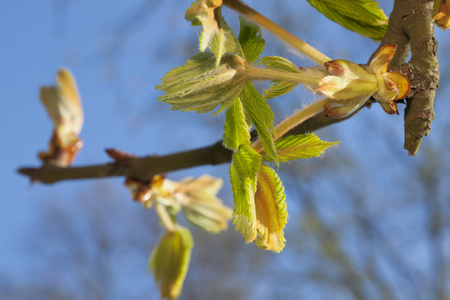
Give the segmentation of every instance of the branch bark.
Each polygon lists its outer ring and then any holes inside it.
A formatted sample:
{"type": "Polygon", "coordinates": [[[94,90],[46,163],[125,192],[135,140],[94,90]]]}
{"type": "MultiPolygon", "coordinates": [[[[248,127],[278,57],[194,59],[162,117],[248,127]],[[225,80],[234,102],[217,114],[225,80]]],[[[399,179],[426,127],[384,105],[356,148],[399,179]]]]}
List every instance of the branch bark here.
{"type": "Polygon", "coordinates": [[[406,99],[407,105],[405,110],[404,125],[405,138],[404,147],[408,151],[409,155],[416,155],[419,149],[422,138],[429,133],[434,116],[433,104],[436,90],[440,79],[437,51],[437,42],[434,31],[434,25],[432,21],[433,4],[434,0],[396,0],[389,21],[387,32],[379,47],[375,53],[383,46],[387,44],[397,44],[397,51],[390,66],[393,69],[405,75],[410,79],[411,87],[411,91],[406,99]],[[407,64],[406,62],[411,50],[412,54],[411,59],[407,64]]]}

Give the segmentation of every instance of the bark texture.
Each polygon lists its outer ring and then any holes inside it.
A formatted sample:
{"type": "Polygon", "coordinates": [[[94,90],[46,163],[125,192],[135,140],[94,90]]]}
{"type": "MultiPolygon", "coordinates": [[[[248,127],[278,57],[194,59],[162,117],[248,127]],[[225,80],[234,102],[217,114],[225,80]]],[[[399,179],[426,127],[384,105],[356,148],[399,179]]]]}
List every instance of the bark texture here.
{"type": "Polygon", "coordinates": [[[389,24],[387,32],[378,49],[387,44],[396,44],[398,48],[390,67],[394,70],[406,75],[410,79],[411,87],[411,91],[406,99],[407,105],[405,111],[404,123],[405,135],[404,147],[410,155],[416,155],[419,149],[422,138],[429,133],[434,116],[433,104],[436,90],[439,82],[438,46],[434,31],[434,25],[432,21],[432,16],[434,0],[396,0],[389,20],[389,24]],[[410,53],[411,50],[411,60],[406,63],[406,60],[410,53]]]}

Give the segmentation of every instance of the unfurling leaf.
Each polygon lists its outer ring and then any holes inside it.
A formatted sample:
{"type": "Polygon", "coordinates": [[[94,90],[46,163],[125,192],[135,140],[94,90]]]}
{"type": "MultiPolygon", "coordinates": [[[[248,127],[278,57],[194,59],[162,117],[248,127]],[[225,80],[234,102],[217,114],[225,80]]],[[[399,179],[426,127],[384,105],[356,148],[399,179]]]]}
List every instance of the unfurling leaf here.
{"type": "Polygon", "coordinates": [[[161,85],[155,88],[163,90],[167,93],[157,99],[170,104],[173,110],[194,111],[200,113],[212,112],[219,104],[221,107],[217,113],[221,112],[233,104],[241,92],[247,80],[247,76],[245,72],[244,62],[237,56],[229,54],[224,56],[220,65],[216,67],[214,54],[209,52],[204,52],[196,55],[190,58],[185,65],[172,70],[163,77],[161,85]]]}
{"type": "Polygon", "coordinates": [[[231,53],[242,54],[239,46],[234,35],[221,14],[221,10],[222,0],[198,0],[186,10],[185,17],[187,20],[192,21],[192,25],[202,25],[203,27],[202,33],[200,39],[200,51],[204,51],[209,47],[216,57],[215,62],[216,66],[219,66],[222,56],[227,52],[231,53]]]}
{"type": "Polygon", "coordinates": [[[256,191],[256,183],[257,173],[261,164],[261,156],[249,146],[245,145],[241,145],[236,152],[233,153],[232,162],[230,166],[230,181],[232,188],[234,203],[234,219],[233,223],[238,231],[244,236],[247,243],[252,242],[256,237],[257,230],[255,205],[254,200],[254,195],[256,191]]]}
{"type": "Polygon", "coordinates": [[[186,178],[179,182],[178,186],[174,192],[174,196],[177,202],[181,204],[183,212],[188,220],[206,231],[213,233],[217,233],[227,229],[228,221],[232,215],[232,210],[226,206],[223,205],[221,200],[216,196],[222,185],[222,179],[212,177],[207,175],[204,175],[196,179],[194,178],[186,178]]]}
{"type": "Polygon", "coordinates": [[[273,140],[275,133],[274,126],[273,128],[274,117],[273,112],[265,100],[254,87],[251,82],[247,82],[244,87],[241,94],[243,106],[249,119],[254,126],[265,149],[268,158],[272,161],[278,163],[275,145],[273,140]]]}
{"type": "Polygon", "coordinates": [[[356,1],[352,0],[308,0],[309,3],[328,18],[348,29],[370,38],[376,41],[380,41],[384,36],[387,29],[388,19],[381,8],[380,10],[378,2],[373,0],[360,0],[356,1]]]}
{"type": "Polygon", "coordinates": [[[191,252],[193,247],[193,241],[192,236],[189,230],[178,225],[173,232],[167,232],[166,234],[154,249],[151,255],[149,265],[149,271],[153,272],[161,294],[161,297],[167,299],[175,299],[179,297],[183,286],[183,283],[187,273],[189,265],[191,252]]]}
{"type": "Polygon", "coordinates": [[[242,49],[246,62],[250,64],[254,63],[259,57],[263,51],[265,46],[265,41],[261,35],[261,29],[255,24],[250,22],[246,19],[240,16],[240,32],[238,38],[239,43],[242,49]]]}
{"type": "Polygon", "coordinates": [[[274,170],[262,164],[258,172],[257,185],[257,189],[254,197],[255,201],[257,226],[257,236],[254,243],[263,249],[274,251],[278,253],[283,250],[285,240],[283,230],[287,221],[287,212],[284,189],[280,179],[274,170]]]}
{"type": "Polygon", "coordinates": [[[75,80],[69,70],[65,69],[58,70],[56,78],[58,86],[41,87],[40,98],[46,109],[53,123],[55,128],[50,144],[50,148],[48,152],[40,152],[39,156],[42,161],[52,163],[61,166],[69,166],[82,146],[82,142],[78,136],[82,128],[84,118],[80,98],[75,80]]]}
{"type": "MultiPolygon", "coordinates": [[[[313,157],[318,157],[329,147],[337,144],[341,142],[326,142],[321,140],[313,133],[310,134],[289,136],[285,138],[281,138],[276,141],[275,144],[280,162],[285,162],[290,160],[303,159],[307,159],[313,157]]],[[[265,159],[264,153],[262,158],[265,159]]]]}
{"type": "Polygon", "coordinates": [[[240,144],[250,145],[250,135],[248,126],[245,119],[245,115],[243,110],[242,103],[238,97],[234,102],[228,109],[226,112],[226,118],[224,127],[223,144],[225,147],[236,151],[240,144]]]}

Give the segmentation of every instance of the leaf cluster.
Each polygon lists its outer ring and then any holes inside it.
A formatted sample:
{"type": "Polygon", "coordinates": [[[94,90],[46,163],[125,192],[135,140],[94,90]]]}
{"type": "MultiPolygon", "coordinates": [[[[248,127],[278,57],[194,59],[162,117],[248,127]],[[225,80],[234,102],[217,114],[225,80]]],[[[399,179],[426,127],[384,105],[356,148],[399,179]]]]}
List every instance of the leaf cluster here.
{"type": "MultiPolygon", "coordinates": [[[[203,25],[199,45],[200,53],[189,59],[186,64],[170,71],[162,80],[162,84],[156,88],[167,92],[158,99],[170,104],[174,110],[193,111],[200,113],[208,113],[219,107],[215,114],[226,111],[223,139],[223,145],[234,152],[230,166],[230,179],[234,200],[234,224],[244,237],[247,243],[252,242],[261,248],[279,252],[283,249],[285,240],[283,230],[287,220],[286,198],[281,180],[274,169],[266,165],[272,163],[277,164],[291,160],[317,156],[334,143],[323,142],[314,135],[302,135],[285,138],[278,137],[274,125],[274,114],[266,100],[290,92],[299,82],[276,80],[263,96],[253,85],[251,72],[254,65],[262,63],[269,71],[304,75],[305,71],[300,71],[292,62],[280,57],[260,57],[264,50],[265,41],[262,37],[260,28],[240,17],[240,29],[237,39],[222,17],[220,7],[207,1],[198,0],[187,10],[186,17],[194,25],[203,25]],[[250,132],[251,128],[255,129],[263,146],[262,151],[253,149],[250,132]]],[[[312,70],[307,75],[313,74],[318,80],[324,76],[324,68],[312,70]]]]}

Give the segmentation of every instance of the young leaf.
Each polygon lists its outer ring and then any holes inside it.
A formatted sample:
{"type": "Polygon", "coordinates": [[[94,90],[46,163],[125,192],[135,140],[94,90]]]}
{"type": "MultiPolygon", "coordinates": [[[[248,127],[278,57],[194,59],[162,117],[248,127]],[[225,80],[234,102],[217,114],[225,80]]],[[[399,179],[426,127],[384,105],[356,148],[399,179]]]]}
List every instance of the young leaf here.
{"type": "Polygon", "coordinates": [[[298,73],[299,71],[298,67],[288,60],[284,58],[276,56],[269,56],[261,58],[259,63],[264,65],[266,68],[276,70],[289,72],[298,73]]]}
{"type": "Polygon", "coordinates": [[[177,226],[174,232],[166,232],[166,234],[152,252],[149,264],[149,271],[153,272],[161,294],[161,297],[167,299],[174,299],[178,298],[181,292],[183,284],[189,265],[191,252],[193,247],[193,239],[189,230],[180,226],[177,226]]]}
{"type": "Polygon", "coordinates": [[[45,162],[50,162],[57,165],[66,167],[71,164],[75,156],[82,146],[82,142],[78,136],[82,128],[84,119],[80,96],[78,91],[76,82],[71,72],[64,68],[58,71],[56,78],[57,82],[57,86],[42,86],[40,92],[40,98],[48,113],[54,125],[54,132],[50,144],[49,151],[39,153],[39,158],[45,162]]]}
{"type": "Polygon", "coordinates": [[[182,205],[183,213],[190,222],[211,233],[218,233],[223,230],[227,229],[228,221],[232,215],[232,210],[226,206],[223,205],[221,200],[216,196],[222,185],[222,179],[205,175],[198,178],[185,178],[180,182],[174,191],[174,196],[178,202],[182,205]]]}
{"type": "Polygon", "coordinates": [[[232,161],[233,165],[235,165],[237,169],[238,175],[242,178],[249,178],[256,181],[256,176],[260,166],[262,160],[261,155],[254,150],[254,149],[247,145],[240,145],[236,152],[233,153],[232,161]]]}
{"type": "Polygon", "coordinates": [[[273,169],[262,164],[258,172],[257,187],[255,195],[255,200],[257,227],[257,237],[254,243],[261,248],[274,251],[278,253],[283,250],[285,240],[283,230],[287,221],[287,212],[284,189],[281,180],[273,169]]]}
{"type": "Polygon", "coordinates": [[[164,90],[166,94],[157,99],[170,104],[173,110],[191,111],[193,110],[199,113],[206,113],[212,111],[219,105],[221,106],[218,113],[228,108],[239,95],[247,79],[245,71],[243,67],[244,62],[237,56],[229,54],[223,57],[222,62],[218,67],[215,66],[215,55],[209,52],[204,52],[196,55],[190,58],[185,65],[172,70],[165,75],[160,86],[156,86],[157,89],[164,90]]]}
{"type": "Polygon", "coordinates": [[[266,90],[265,88],[263,94],[264,98],[269,99],[275,98],[286,94],[292,91],[298,84],[298,83],[283,81],[275,80],[270,82],[273,84],[266,90]]]}
{"type": "Polygon", "coordinates": [[[207,47],[215,54],[216,58],[215,62],[217,67],[219,65],[223,55],[228,52],[242,54],[234,35],[221,14],[221,10],[222,0],[198,0],[190,6],[186,11],[185,16],[186,19],[192,22],[192,25],[203,25],[203,30],[200,39],[200,43],[199,47],[200,51],[205,51],[207,47]]]}
{"type": "MultiPolygon", "coordinates": [[[[301,159],[305,159],[313,157],[318,157],[324,151],[329,147],[337,144],[341,142],[326,142],[321,140],[313,133],[305,135],[296,135],[278,139],[275,143],[279,160],[281,162],[285,162],[291,160],[301,159]]],[[[269,160],[264,153],[262,158],[265,160],[269,160]]]]}
{"type": "Polygon", "coordinates": [[[245,113],[244,115],[242,104],[238,97],[234,102],[228,109],[226,112],[226,116],[224,130],[223,141],[223,145],[227,148],[233,150],[237,150],[240,144],[250,145],[250,135],[248,126],[245,119],[245,113]]]}
{"type": "Polygon", "coordinates": [[[265,100],[254,87],[251,82],[247,82],[242,90],[241,98],[242,96],[243,105],[248,117],[255,128],[265,148],[267,157],[272,161],[278,163],[275,145],[273,139],[275,131],[273,126],[274,116],[270,107],[265,100]]]}
{"type": "Polygon", "coordinates": [[[373,0],[360,0],[356,1],[352,0],[308,0],[309,3],[328,18],[348,29],[370,38],[376,41],[380,41],[384,36],[387,29],[388,19],[384,13],[379,7],[378,2],[373,0]]]}
{"type": "MultiPolygon", "coordinates": [[[[285,58],[274,56],[262,57],[259,63],[264,65],[268,69],[286,72],[296,73],[300,73],[311,78],[317,78],[318,81],[324,77],[328,74],[323,66],[318,66],[311,68],[301,68],[301,70],[291,62],[285,58]]],[[[264,91],[264,97],[267,99],[275,98],[290,92],[299,84],[288,81],[272,80],[273,85],[271,85],[269,89],[264,91]]],[[[301,83],[305,86],[311,89],[311,90],[315,90],[318,86],[305,83],[301,83]]]]}
{"type": "Polygon", "coordinates": [[[234,203],[234,219],[233,223],[238,231],[244,236],[247,243],[252,242],[256,237],[257,229],[254,196],[256,189],[256,183],[257,173],[261,164],[261,157],[257,152],[247,145],[241,145],[236,152],[233,153],[232,162],[230,166],[230,181],[232,188],[234,203]]]}
{"type": "Polygon", "coordinates": [[[250,64],[254,63],[256,61],[263,51],[265,46],[265,41],[261,35],[261,29],[255,24],[250,22],[246,19],[240,16],[240,31],[238,39],[239,43],[240,44],[246,61],[250,64]]]}

